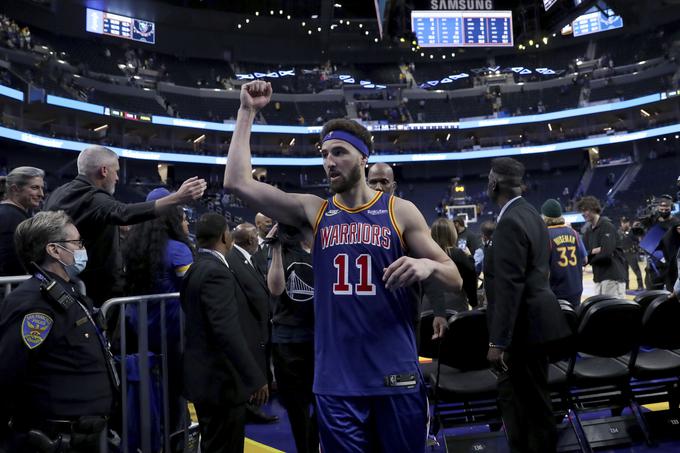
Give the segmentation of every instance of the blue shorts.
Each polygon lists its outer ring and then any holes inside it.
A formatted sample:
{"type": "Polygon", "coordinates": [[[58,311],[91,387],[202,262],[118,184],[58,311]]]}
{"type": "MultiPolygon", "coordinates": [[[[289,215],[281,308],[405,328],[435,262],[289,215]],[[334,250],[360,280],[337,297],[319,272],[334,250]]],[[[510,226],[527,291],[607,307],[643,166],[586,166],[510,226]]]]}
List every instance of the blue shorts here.
{"type": "Polygon", "coordinates": [[[361,397],[316,395],[319,432],[322,453],[371,453],[375,452],[394,453],[421,453],[425,451],[428,425],[428,406],[425,387],[421,382],[419,391],[407,394],[379,396],[359,396],[361,397]]]}

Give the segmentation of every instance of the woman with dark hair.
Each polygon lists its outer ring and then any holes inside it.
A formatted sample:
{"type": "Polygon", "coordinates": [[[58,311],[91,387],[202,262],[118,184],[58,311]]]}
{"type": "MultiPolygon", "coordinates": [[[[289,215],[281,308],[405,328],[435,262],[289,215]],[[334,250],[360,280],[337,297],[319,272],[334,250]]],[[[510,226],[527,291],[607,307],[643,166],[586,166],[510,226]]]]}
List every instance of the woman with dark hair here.
{"type": "Polygon", "coordinates": [[[44,171],[38,168],[25,166],[15,168],[6,176],[0,177],[0,276],[12,276],[26,273],[16,255],[14,243],[14,233],[19,223],[31,217],[31,211],[39,207],[44,197],[44,171]]]}
{"type": "MultiPolygon", "coordinates": [[[[189,240],[188,222],[183,209],[178,206],[172,206],[155,219],[132,226],[125,239],[124,252],[126,279],[126,291],[129,296],[178,292],[183,277],[193,261],[193,247],[189,240]]],[[[180,426],[185,408],[182,407],[181,389],[180,314],[181,309],[179,299],[167,299],[165,303],[166,337],[168,356],[168,390],[170,409],[170,426],[172,432],[180,426]]],[[[158,354],[162,353],[161,340],[161,302],[147,303],[149,351],[158,354]]],[[[126,312],[127,323],[136,339],[138,325],[138,313],[135,305],[129,305],[126,312]]],[[[167,189],[159,188],[150,192],[145,201],[153,201],[171,194],[167,189]]]]}
{"type": "MultiPolygon", "coordinates": [[[[475,270],[474,260],[466,246],[463,250],[458,248],[458,238],[457,231],[453,222],[446,218],[438,218],[431,226],[431,235],[435,242],[447,253],[459,270],[463,283],[462,292],[452,292],[448,291],[444,292],[444,300],[446,308],[458,311],[464,311],[477,306],[477,289],[478,285],[477,276],[475,270]]],[[[427,294],[429,285],[425,285],[425,289],[427,294]]]]}

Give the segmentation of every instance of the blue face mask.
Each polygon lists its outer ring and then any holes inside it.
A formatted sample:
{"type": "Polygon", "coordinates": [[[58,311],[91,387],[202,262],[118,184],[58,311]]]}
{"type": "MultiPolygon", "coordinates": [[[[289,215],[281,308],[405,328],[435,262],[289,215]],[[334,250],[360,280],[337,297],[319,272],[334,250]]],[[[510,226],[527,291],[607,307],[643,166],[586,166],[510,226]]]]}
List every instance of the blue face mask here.
{"type": "Polygon", "coordinates": [[[61,245],[56,244],[61,248],[72,254],[74,257],[74,263],[69,265],[60,260],[59,261],[64,267],[69,277],[75,277],[81,273],[85,268],[88,261],[88,257],[86,249],[80,249],[72,251],[61,245]]]}

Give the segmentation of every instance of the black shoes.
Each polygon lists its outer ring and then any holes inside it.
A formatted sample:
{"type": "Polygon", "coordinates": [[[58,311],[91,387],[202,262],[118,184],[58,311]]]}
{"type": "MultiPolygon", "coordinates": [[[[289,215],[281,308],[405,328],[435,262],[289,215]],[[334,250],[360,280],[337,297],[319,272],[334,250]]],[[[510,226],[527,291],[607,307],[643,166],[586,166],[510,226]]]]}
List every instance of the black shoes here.
{"type": "Polygon", "coordinates": [[[270,424],[279,422],[279,417],[275,415],[271,415],[267,414],[257,407],[248,403],[246,406],[246,423],[263,424],[270,424]]]}

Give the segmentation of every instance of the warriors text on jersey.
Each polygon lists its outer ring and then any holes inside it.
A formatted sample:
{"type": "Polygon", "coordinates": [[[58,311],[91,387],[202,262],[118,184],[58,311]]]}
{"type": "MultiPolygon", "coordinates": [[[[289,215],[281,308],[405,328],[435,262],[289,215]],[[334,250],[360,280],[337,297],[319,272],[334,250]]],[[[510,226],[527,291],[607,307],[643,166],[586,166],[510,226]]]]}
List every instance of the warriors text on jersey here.
{"type": "Polygon", "coordinates": [[[418,391],[412,386],[386,385],[396,375],[418,375],[418,368],[414,329],[416,305],[408,289],[387,290],[382,280],[385,268],[405,254],[401,234],[395,221],[393,211],[394,197],[378,192],[366,205],[351,209],[345,207],[335,198],[329,198],[322,206],[317,217],[313,253],[315,284],[315,369],[314,392],[323,395],[352,396],[387,395],[418,391]]]}

